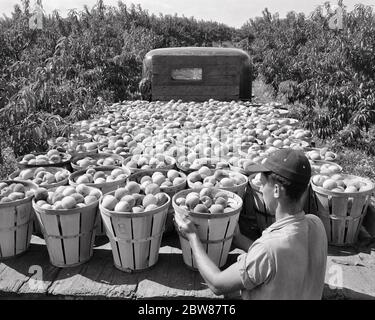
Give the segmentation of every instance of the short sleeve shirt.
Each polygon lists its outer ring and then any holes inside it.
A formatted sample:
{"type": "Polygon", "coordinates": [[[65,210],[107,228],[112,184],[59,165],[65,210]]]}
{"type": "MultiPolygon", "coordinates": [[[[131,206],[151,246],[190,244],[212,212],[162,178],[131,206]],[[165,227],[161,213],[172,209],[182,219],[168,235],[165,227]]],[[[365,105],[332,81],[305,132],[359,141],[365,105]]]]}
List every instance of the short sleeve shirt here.
{"type": "Polygon", "coordinates": [[[270,299],[274,300],[287,299],[321,299],[323,293],[327,255],[327,239],[324,227],[320,219],[313,215],[306,215],[302,213],[279,220],[263,232],[262,236],[253,243],[248,252],[239,256],[237,260],[242,281],[245,288],[242,292],[242,299],[270,299]]]}

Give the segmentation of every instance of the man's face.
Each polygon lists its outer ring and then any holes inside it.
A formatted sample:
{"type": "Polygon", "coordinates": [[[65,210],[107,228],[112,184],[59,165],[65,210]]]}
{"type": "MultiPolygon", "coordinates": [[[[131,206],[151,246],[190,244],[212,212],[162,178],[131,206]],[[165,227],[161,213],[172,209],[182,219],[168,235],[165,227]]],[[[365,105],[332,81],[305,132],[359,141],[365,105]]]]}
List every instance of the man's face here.
{"type": "Polygon", "coordinates": [[[276,214],[277,203],[277,199],[275,197],[275,185],[271,180],[267,174],[263,173],[261,175],[261,184],[260,191],[262,192],[267,211],[271,214],[274,215],[276,214]]]}

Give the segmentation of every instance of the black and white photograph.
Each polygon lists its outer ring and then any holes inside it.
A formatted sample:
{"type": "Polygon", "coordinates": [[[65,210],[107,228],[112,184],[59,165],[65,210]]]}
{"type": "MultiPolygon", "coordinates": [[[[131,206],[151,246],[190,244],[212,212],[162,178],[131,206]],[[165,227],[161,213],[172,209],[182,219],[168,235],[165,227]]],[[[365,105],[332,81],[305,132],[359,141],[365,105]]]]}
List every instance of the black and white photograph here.
{"type": "Polygon", "coordinates": [[[237,319],[251,314],[247,300],[326,300],[375,300],[375,0],[254,0],[0,0],[0,300],[66,301],[70,300],[121,301],[132,318],[178,319],[188,316],[207,318],[237,319]]]}

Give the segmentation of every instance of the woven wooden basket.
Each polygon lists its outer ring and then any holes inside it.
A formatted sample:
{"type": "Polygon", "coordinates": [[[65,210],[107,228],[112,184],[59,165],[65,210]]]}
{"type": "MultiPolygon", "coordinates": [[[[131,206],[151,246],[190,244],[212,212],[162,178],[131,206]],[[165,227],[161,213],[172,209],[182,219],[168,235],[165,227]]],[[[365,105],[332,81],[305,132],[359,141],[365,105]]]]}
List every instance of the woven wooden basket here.
{"type": "MultiPolygon", "coordinates": [[[[140,271],[150,268],[156,264],[158,260],[161,241],[167,216],[168,209],[171,201],[170,197],[166,194],[169,200],[162,206],[154,210],[141,213],[119,213],[105,209],[101,204],[103,197],[99,205],[101,215],[109,241],[110,240],[115,267],[121,271],[130,272],[140,271]]],[[[114,195],[114,191],[107,194],[114,195]]]]}
{"type": "Polygon", "coordinates": [[[33,207],[41,227],[47,247],[51,264],[57,267],[73,267],[87,262],[92,256],[95,237],[95,224],[97,220],[97,216],[99,200],[85,207],[66,210],[49,210],[41,208],[33,201],[33,207]]]}
{"type": "MultiPolygon", "coordinates": [[[[104,194],[112,191],[122,186],[124,186],[127,179],[131,174],[129,169],[125,168],[121,168],[114,166],[102,166],[97,167],[93,167],[93,169],[103,171],[107,171],[107,172],[111,171],[115,169],[122,169],[124,173],[127,177],[124,179],[104,183],[100,184],[90,183],[85,183],[85,185],[99,189],[104,194]]],[[[99,212],[99,206],[98,208],[98,214],[96,224],[96,236],[102,236],[106,234],[105,232],[104,225],[99,212]]],[[[77,186],[76,180],[79,176],[83,175],[87,170],[81,170],[71,174],[69,178],[69,184],[73,186],[77,186]]]]}
{"type": "MultiPolygon", "coordinates": [[[[172,199],[172,204],[175,210],[175,214],[179,214],[184,215],[188,213],[193,222],[196,224],[198,231],[198,235],[204,247],[206,252],[210,258],[218,267],[222,267],[227,261],[228,256],[234,233],[239,217],[243,202],[239,196],[232,192],[220,189],[213,188],[214,192],[225,192],[228,196],[228,198],[232,199],[236,202],[237,206],[233,211],[227,213],[215,214],[203,214],[186,211],[176,204],[176,199],[187,195],[192,192],[199,192],[199,189],[184,190],[177,193],[172,199]]],[[[196,264],[188,239],[178,231],[184,262],[189,268],[196,270],[197,268],[196,264]]]]}
{"type": "MultiPolygon", "coordinates": [[[[66,154],[65,157],[64,161],[57,163],[52,163],[34,164],[36,165],[31,164],[21,163],[21,162],[23,158],[22,156],[17,159],[18,167],[21,169],[31,168],[46,167],[62,167],[67,169],[68,171],[70,168],[70,163],[72,158],[70,154],[66,154]]],[[[36,153],[33,155],[39,155],[44,153],[36,153]]]]}
{"type": "MultiPolygon", "coordinates": [[[[33,196],[32,196],[19,200],[0,204],[0,260],[14,257],[24,253],[29,248],[33,227],[33,219],[32,200],[33,196]]],[[[37,190],[37,185],[28,181],[5,180],[0,182],[13,183],[20,183],[32,190],[37,190]]]]}
{"type": "Polygon", "coordinates": [[[374,183],[367,179],[350,175],[344,175],[348,178],[355,178],[369,185],[371,187],[367,190],[362,192],[353,193],[335,192],[318,187],[311,181],[311,185],[313,192],[314,200],[316,201],[317,213],[325,227],[329,244],[339,246],[343,246],[355,244],[357,240],[359,231],[362,225],[363,218],[367,212],[367,208],[370,202],[370,199],[375,187],[374,183]]]}
{"type": "Polygon", "coordinates": [[[86,157],[88,157],[92,158],[97,161],[100,159],[111,157],[115,159],[115,166],[116,166],[120,167],[122,163],[124,160],[124,158],[120,156],[115,154],[105,153],[89,153],[91,154],[77,156],[72,158],[71,163],[71,165],[74,171],[77,171],[86,169],[89,167],[93,167],[98,166],[97,164],[93,165],[90,165],[86,167],[82,167],[78,165],[77,164],[77,160],[78,161],[86,157]]]}

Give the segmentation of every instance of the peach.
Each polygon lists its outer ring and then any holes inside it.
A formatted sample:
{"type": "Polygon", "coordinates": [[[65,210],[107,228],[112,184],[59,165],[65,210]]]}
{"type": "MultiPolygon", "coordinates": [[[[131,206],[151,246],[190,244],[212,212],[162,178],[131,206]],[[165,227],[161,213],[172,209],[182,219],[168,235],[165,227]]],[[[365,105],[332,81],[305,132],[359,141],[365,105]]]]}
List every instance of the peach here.
{"type": "Polygon", "coordinates": [[[223,213],[224,211],[224,206],[220,204],[215,203],[215,204],[212,205],[209,210],[211,214],[216,214],[223,213]]]}
{"type": "Polygon", "coordinates": [[[132,208],[132,212],[135,213],[141,213],[145,211],[143,207],[141,206],[136,206],[132,208]]]}
{"type": "Polygon", "coordinates": [[[356,188],[354,185],[349,185],[345,190],[344,192],[347,193],[354,193],[358,192],[357,186],[356,188]]]}
{"type": "Polygon", "coordinates": [[[121,201],[117,203],[113,211],[120,212],[132,212],[132,208],[131,204],[124,200],[121,200],[121,201]]]}
{"type": "Polygon", "coordinates": [[[169,170],[167,173],[168,180],[169,178],[173,183],[175,179],[179,177],[180,177],[180,175],[178,171],[174,170],[169,170]]]}
{"type": "Polygon", "coordinates": [[[108,181],[104,178],[100,177],[100,178],[95,179],[94,183],[97,184],[103,184],[107,182],[108,181]]]}
{"type": "Polygon", "coordinates": [[[131,195],[124,195],[121,199],[121,201],[126,201],[131,207],[135,206],[136,202],[136,199],[131,195]]]}
{"type": "Polygon", "coordinates": [[[105,172],[101,171],[98,171],[94,174],[93,179],[95,180],[99,178],[105,178],[106,176],[105,172]]]}
{"type": "Polygon", "coordinates": [[[157,205],[160,206],[161,206],[168,202],[168,198],[166,194],[164,193],[157,193],[155,196],[156,199],[158,200],[157,205]]]}
{"type": "Polygon", "coordinates": [[[153,177],[153,183],[154,183],[160,186],[166,179],[167,178],[163,175],[159,175],[155,177],[153,177]]]}
{"type": "Polygon", "coordinates": [[[204,195],[206,196],[202,196],[201,195],[200,200],[202,203],[203,204],[208,208],[210,208],[213,203],[212,199],[208,196],[204,195]]]}
{"type": "Polygon", "coordinates": [[[12,192],[12,193],[8,195],[8,198],[12,201],[20,200],[24,198],[24,193],[22,192],[12,192]]]}
{"type": "Polygon", "coordinates": [[[215,204],[221,205],[224,209],[226,207],[228,202],[225,198],[221,197],[217,197],[216,199],[215,197],[215,204]]]}
{"type": "Polygon", "coordinates": [[[66,196],[61,200],[61,204],[64,210],[65,209],[71,209],[75,207],[76,206],[76,202],[75,198],[69,195],[67,196],[66,196]]]}
{"type": "Polygon", "coordinates": [[[179,206],[184,206],[186,201],[186,199],[182,197],[178,198],[175,200],[175,203],[179,206]]]}
{"type": "Polygon", "coordinates": [[[118,201],[114,196],[110,195],[105,195],[102,201],[102,206],[106,209],[112,211],[115,207],[117,205],[118,201]]]}
{"type": "Polygon", "coordinates": [[[147,194],[143,199],[142,204],[145,208],[151,204],[157,205],[158,201],[158,200],[155,195],[151,194],[147,194]]]}
{"type": "Polygon", "coordinates": [[[121,187],[123,188],[118,188],[115,192],[114,194],[115,198],[119,200],[123,198],[125,195],[129,195],[130,193],[127,188],[121,187]]]}
{"type": "Polygon", "coordinates": [[[152,204],[148,205],[146,208],[145,206],[145,211],[151,211],[156,209],[159,207],[155,204],[152,204]]]}
{"type": "Polygon", "coordinates": [[[324,181],[322,186],[324,189],[331,190],[337,187],[337,184],[335,180],[331,179],[328,179],[324,181]]]}
{"type": "MultiPolygon", "coordinates": [[[[84,196],[88,195],[90,194],[92,189],[86,185],[84,184],[78,184],[75,188],[75,192],[72,192],[74,193],[76,192],[82,194],[84,196]]],[[[57,189],[56,192],[58,192],[57,189]]],[[[63,193],[62,191],[61,193],[63,193]]]]}
{"type": "Polygon", "coordinates": [[[198,171],[198,172],[202,179],[206,178],[207,177],[212,175],[211,170],[206,166],[202,166],[198,171]]]}
{"type": "Polygon", "coordinates": [[[96,202],[98,199],[98,198],[92,195],[89,195],[84,198],[84,203],[87,205],[89,205],[96,202]]]}
{"type": "Polygon", "coordinates": [[[98,199],[100,198],[102,194],[100,190],[95,188],[94,188],[92,189],[91,189],[88,195],[96,197],[98,199]]]}
{"type": "Polygon", "coordinates": [[[90,183],[90,178],[89,180],[88,175],[84,174],[85,175],[80,176],[76,179],[76,183],[78,184],[85,183],[90,183]]]}
{"type": "Polygon", "coordinates": [[[234,181],[230,178],[223,178],[220,182],[220,183],[222,186],[222,187],[226,188],[230,188],[235,186],[234,181]]]}
{"type": "Polygon", "coordinates": [[[215,197],[214,195],[215,200],[220,197],[221,198],[226,199],[224,200],[228,201],[228,197],[227,193],[226,193],[222,191],[218,191],[215,195],[215,197]]]}
{"type": "Polygon", "coordinates": [[[65,197],[68,196],[72,195],[72,194],[76,193],[76,189],[75,188],[71,186],[67,186],[62,193],[65,197]]]}
{"type": "Polygon", "coordinates": [[[199,204],[195,206],[193,211],[196,213],[207,213],[209,212],[207,207],[203,204],[199,204]]]}
{"type": "Polygon", "coordinates": [[[148,181],[152,182],[152,178],[149,176],[143,176],[140,181],[141,184],[145,183],[144,182],[148,181]]]}
{"type": "Polygon", "coordinates": [[[212,197],[212,190],[209,188],[204,188],[200,190],[199,195],[201,198],[206,196],[210,198],[212,197]]]}
{"type": "Polygon", "coordinates": [[[76,203],[83,203],[84,201],[84,196],[79,193],[75,193],[71,195],[71,196],[75,199],[76,203]]]}
{"type": "Polygon", "coordinates": [[[143,200],[145,196],[146,195],[138,194],[132,194],[132,195],[135,200],[136,206],[142,205],[143,200]]]}
{"type": "Polygon", "coordinates": [[[191,193],[187,195],[185,203],[190,209],[194,209],[197,204],[198,206],[198,202],[199,204],[200,199],[198,194],[191,193]]]}
{"type": "Polygon", "coordinates": [[[197,182],[202,180],[202,178],[200,174],[198,173],[200,172],[193,172],[189,174],[189,180],[193,183],[197,182]]]}
{"type": "Polygon", "coordinates": [[[154,183],[152,183],[148,184],[145,188],[145,192],[146,196],[148,194],[152,194],[154,195],[160,192],[160,188],[159,185],[158,185],[154,183]]]}

